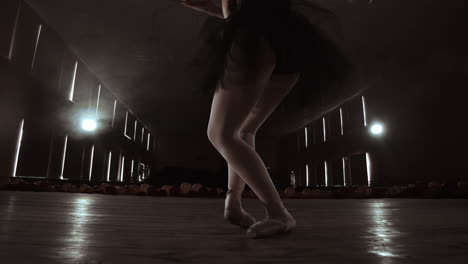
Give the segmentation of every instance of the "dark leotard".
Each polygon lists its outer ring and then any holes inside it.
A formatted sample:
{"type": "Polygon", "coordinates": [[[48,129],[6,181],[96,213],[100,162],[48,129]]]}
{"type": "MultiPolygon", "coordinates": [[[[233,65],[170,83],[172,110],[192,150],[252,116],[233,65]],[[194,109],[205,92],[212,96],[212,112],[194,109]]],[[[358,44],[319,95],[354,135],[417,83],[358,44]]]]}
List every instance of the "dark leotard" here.
{"type": "Polygon", "coordinates": [[[199,55],[201,60],[200,67],[204,67],[203,80],[200,90],[207,93],[213,94],[217,86],[218,81],[222,81],[230,48],[236,37],[236,33],[240,30],[248,33],[248,41],[244,41],[244,47],[247,59],[244,66],[246,72],[255,62],[255,54],[259,38],[267,39],[276,54],[276,65],[273,74],[286,74],[300,72],[307,72],[320,78],[339,78],[346,63],[345,58],[331,41],[314,26],[309,21],[305,16],[297,12],[291,11],[278,13],[270,12],[253,12],[240,8],[235,11],[230,17],[221,22],[210,19],[204,25],[202,29],[203,43],[203,48],[199,55]]]}

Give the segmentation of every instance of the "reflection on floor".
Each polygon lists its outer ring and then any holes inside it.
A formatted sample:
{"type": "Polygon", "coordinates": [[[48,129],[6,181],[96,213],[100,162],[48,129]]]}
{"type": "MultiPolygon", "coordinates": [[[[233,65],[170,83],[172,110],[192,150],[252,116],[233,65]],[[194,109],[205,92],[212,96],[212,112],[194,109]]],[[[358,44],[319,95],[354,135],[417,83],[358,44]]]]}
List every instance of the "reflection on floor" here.
{"type": "MultiPolygon", "coordinates": [[[[189,263],[418,263],[464,263],[468,257],[468,200],[453,200],[449,199],[433,200],[378,199],[360,200],[284,200],[285,204],[296,218],[298,227],[291,233],[264,239],[251,239],[246,237],[243,229],[224,222],[222,215],[224,203],[222,199],[167,197],[112,196],[94,194],[66,193],[47,193],[0,191],[0,263],[189,263]]],[[[259,220],[264,217],[264,210],[257,199],[243,199],[244,208],[259,220]]]]}

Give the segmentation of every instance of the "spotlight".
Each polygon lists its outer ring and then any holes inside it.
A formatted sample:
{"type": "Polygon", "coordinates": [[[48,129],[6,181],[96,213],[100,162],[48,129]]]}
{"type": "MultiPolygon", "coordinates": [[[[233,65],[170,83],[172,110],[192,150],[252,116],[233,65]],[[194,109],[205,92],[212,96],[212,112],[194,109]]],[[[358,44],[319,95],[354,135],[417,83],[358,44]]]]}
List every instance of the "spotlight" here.
{"type": "Polygon", "coordinates": [[[81,125],[83,130],[90,132],[95,131],[97,127],[97,123],[96,120],[92,119],[83,119],[81,125]]]}
{"type": "Polygon", "coordinates": [[[384,130],[384,128],[382,124],[378,123],[375,123],[371,125],[370,132],[374,135],[379,135],[383,134],[384,130]]]}

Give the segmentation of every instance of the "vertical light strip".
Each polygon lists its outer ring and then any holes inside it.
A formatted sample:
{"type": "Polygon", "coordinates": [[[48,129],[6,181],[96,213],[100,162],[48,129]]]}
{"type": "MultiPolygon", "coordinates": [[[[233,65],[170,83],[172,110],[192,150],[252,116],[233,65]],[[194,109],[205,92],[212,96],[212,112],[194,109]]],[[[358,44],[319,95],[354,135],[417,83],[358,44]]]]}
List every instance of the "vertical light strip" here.
{"type": "Polygon", "coordinates": [[[327,161],[324,161],[325,178],[325,186],[328,186],[328,166],[327,161]]]}
{"type": "Polygon", "coordinates": [[[77,60],[75,63],[73,75],[71,84],[69,97],[69,101],[72,101],[73,102],[75,86],[76,77],[78,65],[78,64],[77,60]]]}
{"type": "Polygon", "coordinates": [[[142,127],[141,140],[141,144],[145,143],[144,142],[144,135],[145,129],[146,128],[142,127]]]}
{"type": "Polygon", "coordinates": [[[14,24],[14,26],[11,38],[10,47],[8,57],[9,61],[10,60],[12,59],[15,45],[16,41],[16,35],[19,22],[20,13],[22,8],[22,3],[20,0],[18,6],[14,24]]]}
{"type": "Polygon", "coordinates": [[[31,72],[34,68],[34,67],[36,56],[37,50],[39,43],[42,29],[42,25],[41,23],[38,27],[38,29],[36,39],[34,50],[33,57],[31,64],[31,72]]]}
{"type": "Polygon", "coordinates": [[[114,127],[115,117],[115,110],[117,107],[117,100],[114,100],[114,111],[112,113],[112,127],[114,127]]]}
{"type": "Polygon", "coordinates": [[[308,130],[306,125],[305,130],[305,146],[307,149],[308,145],[308,130]]]}
{"type": "Polygon", "coordinates": [[[342,185],[346,186],[346,164],[345,157],[342,158],[343,174],[343,178],[344,184],[342,185]]]}
{"type": "Polygon", "coordinates": [[[323,131],[324,143],[326,140],[326,120],[324,116],[323,118],[323,131]]]}
{"type": "Polygon", "coordinates": [[[90,167],[89,172],[89,179],[91,182],[92,174],[93,167],[94,153],[95,147],[93,144],[91,151],[90,167]]]}
{"type": "Polygon", "coordinates": [[[148,133],[147,140],[147,151],[151,150],[150,149],[150,143],[151,135],[152,134],[148,133]]]}
{"type": "Polygon", "coordinates": [[[22,120],[19,127],[19,131],[18,135],[16,148],[15,155],[14,165],[13,172],[13,177],[16,177],[18,163],[21,146],[21,144],[23,136],[24,123],[24,119],[22,119],[22,120]]]}
{"type": "Polygon", "coordinates": [[[120,180],[122,183],[124,176],[124,170],[125,158],[126,157],[122,156],[122,162],[121,167],[120,180]]]}
{"type": "Polygon", "coordinates": [[[127,110],[126,114],[125,123],[124,132],[124,136],[126,136],[127,138],[131,138],[127,136],[127,128],[128,116],[129,114],[127,110]]]}
{"type": "Polygon", "coordinates": [[[62,159],[61,172],[60,178],[63,179],[64,170],[66,157],[67,146],[68,140],[68,136],[65,136],[64,146],[62,159]]]}
{"type": "Polygon", "coordinates": [[[101,89],[101,83],[98,88],[97,102],[96,109],[96,116],[98,116],[99,106],[100,99],[101,89]]]}
{"type": "Polygon", "coordinates": [[[111,165],[112,157],[112,153],[110,150],[108,158],[107,177],[107,180],[109,183],[110,179],[110,175],[111,165]]]}
{"type": "Polygon", "coordinates": [[[364,124],[365,128],[367,125],[367,116],[366,107],[365,98],[366,97],[362,96],[362,102],[363,110],[364,124]]]}
{"type": "Polygon", "coordinates": [[[131,177],[130,175],[131,179],[132,180],[133,180],[134,172],[134,160],[132,160],[131,167],[131,177]]]}
{"type": "Polygon", "coordinates": [[[308,188],[309,184],[309,168],[307,163],[306,165],[306,185],[308,188]]]}
{"type": "Polygon", "coordinates": [[[139,121],[135,120],[134,127],[134,135],[133,140],[136,141],[137,129],[138,122],[139,121]]]}
{"type": "Polygon", "coordinates": [[[370,156],[368,152],[366,152],[366,164],[368,180],[368,186],[372,185],[371,184],[372,175],[371,174],[371,169],[372,167],[371,160],[370,156]]]}
{"type": "Polygon", "coordinates": [[[341,107],[340,110],[340,115],[341,129],[341,135],[344,135],[344,131],[343,122],[344,124],[343,119],[343,112],[341,107]]]}

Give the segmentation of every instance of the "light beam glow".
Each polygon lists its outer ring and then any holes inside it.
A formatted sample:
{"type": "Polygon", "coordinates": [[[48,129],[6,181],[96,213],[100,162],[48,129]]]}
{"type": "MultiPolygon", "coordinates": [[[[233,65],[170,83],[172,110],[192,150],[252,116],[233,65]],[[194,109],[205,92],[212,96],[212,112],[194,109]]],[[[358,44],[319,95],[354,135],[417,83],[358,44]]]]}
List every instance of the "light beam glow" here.
{"type": "Polygon", "coordinates": [[[75,86],[77,70],[78,66],[78,62],[76,61],[75,63],[73,75],[70,88],[69,101],[72,101],[73,103],[74,95],[75,86]]]}
{"type": "Polygon", "coordinates": [[[92,119],[83,119],[81,125],[83,130],[90,132],[95,131],[97,127],[97,123],[96,120],[92,119]]]}
{"type": "Polygon", "coordinates": [[[328,166],[327,161],[324,161],[325,178],[325,186],[328,186],[328,166]]]}
{"type": "Polygon", "coordinates": [[[375,123],[371,125],[370,132],[374,135],[382,135],[384,131],[384,128],[382,124],[380,123],[375,123]]]}
{"type": "Polygon", "coordinates": [[[17,169],[19,157],[23,135],[24,125],[24,119],[22,119],[21,123],[20,123],[18,139],[17,138],[17,143],[15,155],[14,165],[13,174],[12,176],[15,177],[17,176],[17,169]]]}

